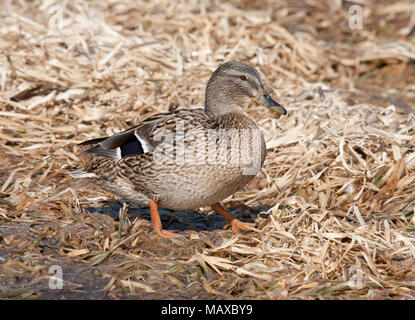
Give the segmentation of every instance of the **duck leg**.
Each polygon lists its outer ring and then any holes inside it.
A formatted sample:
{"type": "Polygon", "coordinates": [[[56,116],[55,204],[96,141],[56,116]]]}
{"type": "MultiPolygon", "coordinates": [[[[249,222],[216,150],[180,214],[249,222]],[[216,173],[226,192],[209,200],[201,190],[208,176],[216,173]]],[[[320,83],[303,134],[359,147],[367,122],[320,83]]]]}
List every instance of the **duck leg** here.
{"type": "Polygon", "coordinates": [[[162,229],[162,226],[158,210],[158,203],[155,201],[150,199],[149,201],[149,205],[151,214],[151,218],[154,232],[158,234],[160,237],[167,238],[179,238],[182,236],[179,234],[177,234],[171,231],[165,230],[162,229]]]}
{"type": "Polygon", "coordinates": [[[253,227],[254,225],[255,224],[242,222],[239,220],[233,215],[223,208],[219,202],[211,206],[215,211],[226,219],[227,223],[224,227],[224,229],[230,226],[232,227],[232,231],[235,233],[240,232],[238,231],[243,230],[247,231],[252,230],[247,226],[249,226],[253,227]]]}

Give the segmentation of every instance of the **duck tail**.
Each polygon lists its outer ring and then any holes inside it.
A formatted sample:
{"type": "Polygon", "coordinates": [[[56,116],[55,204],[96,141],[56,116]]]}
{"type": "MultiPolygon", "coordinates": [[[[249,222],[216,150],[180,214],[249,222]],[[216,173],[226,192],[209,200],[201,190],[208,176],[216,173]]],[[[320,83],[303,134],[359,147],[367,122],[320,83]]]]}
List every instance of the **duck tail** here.
{"type": "Polygon", "coordinates": [[[94,174],[96,173],[88,172],[84,171],[84,168],[75,168],[77,169],[70,170],[69,173],[71,177],[76,178],[89,178],[97,176],[94,174]]]}

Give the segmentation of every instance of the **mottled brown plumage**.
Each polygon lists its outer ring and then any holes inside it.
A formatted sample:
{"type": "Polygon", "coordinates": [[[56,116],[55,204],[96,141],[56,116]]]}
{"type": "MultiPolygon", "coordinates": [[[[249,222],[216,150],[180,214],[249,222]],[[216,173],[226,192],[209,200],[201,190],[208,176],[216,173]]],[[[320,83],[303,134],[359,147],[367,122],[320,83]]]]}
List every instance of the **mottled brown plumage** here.
{"type": "Polygon", "coordinates": [[[261,132],[254,122],[242,112],[240,106],[247,99],[285,114],[285,109],[276,102],[265,92],[257,70],[248,64],[240,62],[229,62],[222,65],[215,71],[207,84],[204,109],[180,109],[173,112],[158,114],[148,118],[137,125],[123,132],[110,137],[89,140],[80,145],[95,145],[84,152],[89,159],[84,167],[70,172],[73,177],[88,178],[106,190],[119,196],[129,202],[151,207],[154,230],[162,237],[176,237],[176,234],[162,230],[157,208],[160,207],[177,210],[192,209],[205,206],[211,206],[228,221],[233,231],[248,230],[245,224],[238,220],[220,206],[219,202],[231,195],[248,183],[259,171],[265,159],[265,143],[261,132]]]}

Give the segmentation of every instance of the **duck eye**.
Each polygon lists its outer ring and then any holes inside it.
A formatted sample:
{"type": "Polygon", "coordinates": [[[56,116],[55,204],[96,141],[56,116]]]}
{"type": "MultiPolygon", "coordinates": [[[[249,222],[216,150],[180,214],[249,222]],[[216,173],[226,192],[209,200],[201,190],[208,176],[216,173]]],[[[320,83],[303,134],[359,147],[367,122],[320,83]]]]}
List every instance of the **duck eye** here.
{"type": "Polygon", "coordinates": [[[240,78],[241,80],[246,81],[247,81],[247,77],[245,75],[241,75],[240,78]]]}

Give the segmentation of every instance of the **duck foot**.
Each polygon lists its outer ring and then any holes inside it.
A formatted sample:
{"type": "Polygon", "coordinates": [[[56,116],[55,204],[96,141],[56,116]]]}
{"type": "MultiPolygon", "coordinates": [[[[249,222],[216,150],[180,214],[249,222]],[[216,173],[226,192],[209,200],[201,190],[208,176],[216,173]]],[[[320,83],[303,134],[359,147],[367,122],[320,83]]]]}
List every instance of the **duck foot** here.
{"type": "Polygon", "coordinates": [[[235,218],[234,220],[233,220],[229,223],[225,224],[224,229],[231,227],[233,232],[236,233],[240,232],[240,230],[249,231],[253,231],[250,229],[253,228],[255,225],[256,224],[243,222],[235,218]],[[250,226],[251,228],[249,228],[250,226]]]}
{"type": "Polygon", "coordinates": [[[154,230],[160,237],[169,239],[176,238],[180,238],[183,236],[181,235],[171,231],[161,229],[157,230],[154,229],[154,230]]]}
{"type": "Polygon", "coordinates": [[[236,233],[240,232],[242,230],[246,231],[250,231],[253,226],[254,228],[254,223],[249,223],[243,222],[239,220],[233,215],[223,208],[220,203],[217,203],[211,206],[215,211],[226,219],[227,223],[226,225],[225,223],[224,229],[231,227],[233,232],[236,233]]]}
{"type": "Polygon", "coordinates": [[[155,201],[150,199],[149,201],[149,205],[151,214],[151,218],[154,232],[158,235],[163,238],[178,238],[182,237],[181,235],[167,230],[163,230],[158,210],[158,203],[155,201]]]}

